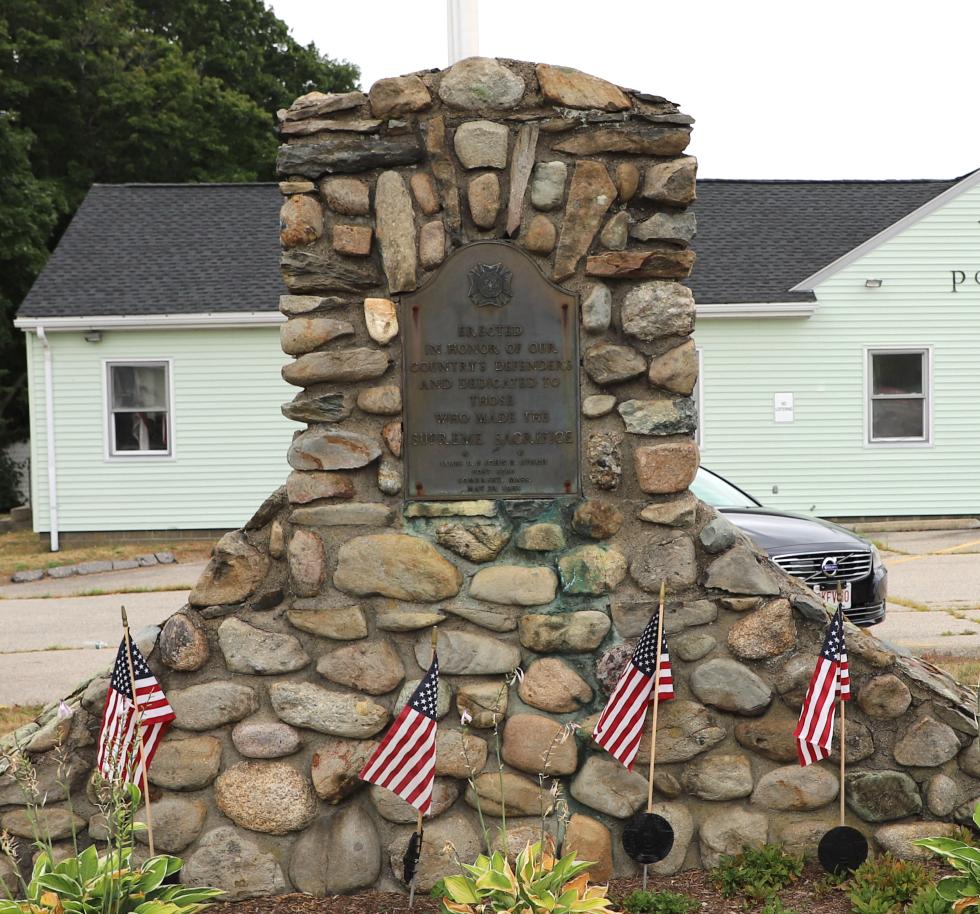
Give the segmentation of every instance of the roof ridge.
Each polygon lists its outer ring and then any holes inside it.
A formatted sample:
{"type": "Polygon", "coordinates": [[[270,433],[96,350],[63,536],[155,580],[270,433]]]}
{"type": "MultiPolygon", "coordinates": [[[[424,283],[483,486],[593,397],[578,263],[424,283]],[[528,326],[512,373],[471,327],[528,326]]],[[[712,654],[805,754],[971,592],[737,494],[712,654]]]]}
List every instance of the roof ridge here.
{"type": "Polygon", "coordinates": [[[112,188],[129,187],[152,188],[175,188],[188,189],[226,187],[277,187],[279,182],[271,181],[255,181],[227,182],[121,182],[117,183],[103,182],[94,182],[91,187],[105,187],[112,188]]]}
{"type": "Polygon", "coordinates": [[[946,183],[955,184],[974,172],[970,172],[965,175],[953,178],[911,178],[907,179],[899,178],[878,179],[870,178],[866,179],[858,178],[827,179],[789,178],[770,179],[760,178],[697,178],[698,184],[776,184],[838,185],[869,184],[891,185],[904,184],[923,184],[946,183]]]}

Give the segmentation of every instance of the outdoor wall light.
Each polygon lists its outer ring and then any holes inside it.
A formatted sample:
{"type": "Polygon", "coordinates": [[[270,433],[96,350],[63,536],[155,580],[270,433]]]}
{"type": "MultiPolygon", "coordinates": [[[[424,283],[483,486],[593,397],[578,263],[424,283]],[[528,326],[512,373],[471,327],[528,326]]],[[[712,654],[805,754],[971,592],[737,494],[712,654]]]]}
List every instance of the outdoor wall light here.
{"type": "Polygon", "coordinates": [[[878,288],[882,286],[883,282],[881,279],[867,279],[865,283],[867,288],[878,288]]]}
{"type": "Polygon", "coordinates": [[[101,331],[97,330],[91,330],[85,333],[84,338],[87,342],[93,343],[97,343],[101,342],[102,336],[101,331]]]}

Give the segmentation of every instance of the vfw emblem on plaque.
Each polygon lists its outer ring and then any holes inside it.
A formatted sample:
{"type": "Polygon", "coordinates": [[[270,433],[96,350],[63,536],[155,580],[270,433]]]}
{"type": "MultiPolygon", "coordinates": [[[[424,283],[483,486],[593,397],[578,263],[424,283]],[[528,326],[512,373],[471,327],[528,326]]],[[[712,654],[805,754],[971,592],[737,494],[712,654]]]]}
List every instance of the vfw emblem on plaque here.
{"type": "Polygon", "coordinates": [[[502,307],[509,303],[512,297],[511,285],[512,281],[512,272],[501,263],[491,264],[482,263],[471,268],[468,273],[469,287],[469,299],[475,306],[485,306],[502,307]]]}

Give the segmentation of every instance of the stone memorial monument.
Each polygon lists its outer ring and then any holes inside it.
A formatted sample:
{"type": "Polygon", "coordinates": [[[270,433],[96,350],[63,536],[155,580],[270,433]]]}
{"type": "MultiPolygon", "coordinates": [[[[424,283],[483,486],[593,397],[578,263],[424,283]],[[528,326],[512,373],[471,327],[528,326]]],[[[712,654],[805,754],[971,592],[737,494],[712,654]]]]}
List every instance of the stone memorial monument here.
{"type": "MultiPolygon", "coordinates": [[[[429,662],[430,628],[438,625],[442,681],[436,788],[418,875],[422,891],[480,851],[477,799],[491,826],[505,801],[511,848],[537,836],[541,813],[564,848],[596,862],[594,878],[634,871],[620,844],[623,821],[646,802],[646,737],[636,771],[628,771],[590,742],[591,728],[667,581],[667,626],[678,698],[660,708],[655,799],[677,838],[659,873],[715,864],[721,855],[772,840],[812,854],[845,788],[849,823],[895,854],[915,853],[909,842],[966,821],[980,792],[980,757],[971,695],[927,663],[899,655],[852,627],[847,633],[854,693],[847,736],[848,779],[840,785],[834,760],[800,769],[791,735],[828,618],[820,601],[758,553],[740,532],[687,491],[697,468],[693,297],[683,282],[692,269],[696,159],[686,153],[693,121],[669,101],[563,67],[472,57],[449,68],[380,80],[367,93],[307,94],[279,114],[280,146],[284,378],[299,390],[282,412],[297,423],[286,481],[241,529],[223,536],[188,602],[143,645],[178,716],[151,769],[157,846],[184,856],[187,881],[221,886],[234,898],[293,890],[324,894],[399,886],[400,860],[416,817],[408,805],[355,776],[429,662]]],[[[52,748],[61,734],[70,750],[80,826],[98,834],[97,812],[84,797],[107,680],[99,676],[69,699],[77,713],[66,725],[50,711],[21,732],[50,796],[52,823],[66,818],[52,748]]],[[[21,799],[9,773],[0,773],[0,824],[16,833],[21,799]]]]}

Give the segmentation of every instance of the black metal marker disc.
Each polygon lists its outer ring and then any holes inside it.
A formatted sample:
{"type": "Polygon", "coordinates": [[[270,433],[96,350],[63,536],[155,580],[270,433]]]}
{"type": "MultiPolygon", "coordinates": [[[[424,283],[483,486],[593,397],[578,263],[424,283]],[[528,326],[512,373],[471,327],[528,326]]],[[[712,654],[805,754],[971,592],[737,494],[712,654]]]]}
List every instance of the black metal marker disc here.
{"type": "Polygon", "coordinates": [[[674,840],[673,828],[667,820],[661,816],[653,813],[636,812],[624,829],[622,837],[623,848],[629,857],[638,863],[643,865],[660,862],[668,856],[673,846],[674,840]]]}
{"type": "Polygon", "coordinates": [[[867,838],[857,829],[846,825],[832,828],[823,835],[818,846],[818,858],[825,870],[839,876],[846,875],[854,871],[867,859],[869,850],[867,838]]]}

